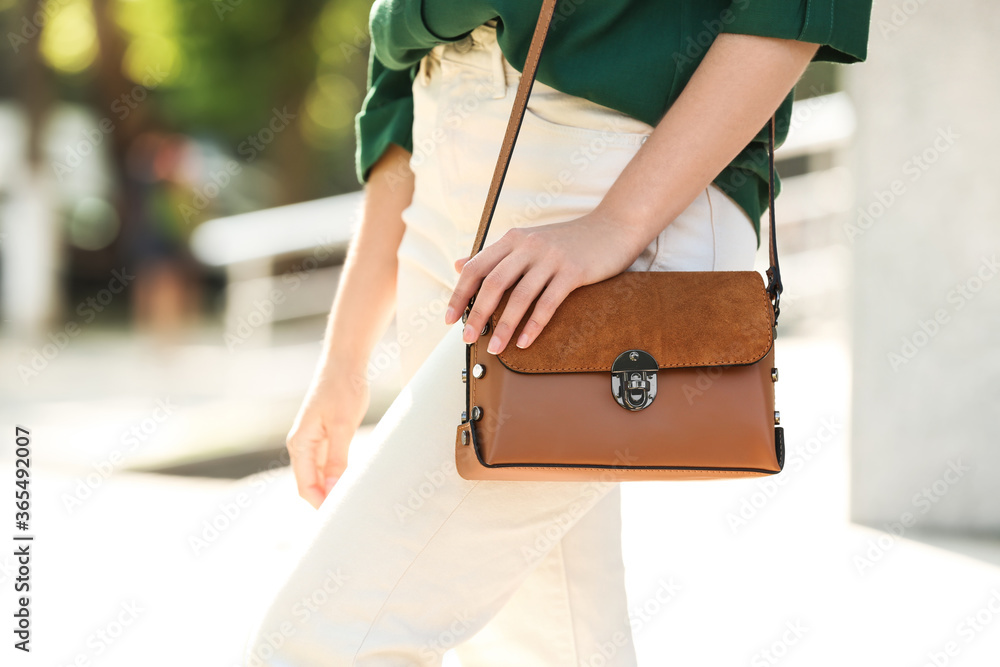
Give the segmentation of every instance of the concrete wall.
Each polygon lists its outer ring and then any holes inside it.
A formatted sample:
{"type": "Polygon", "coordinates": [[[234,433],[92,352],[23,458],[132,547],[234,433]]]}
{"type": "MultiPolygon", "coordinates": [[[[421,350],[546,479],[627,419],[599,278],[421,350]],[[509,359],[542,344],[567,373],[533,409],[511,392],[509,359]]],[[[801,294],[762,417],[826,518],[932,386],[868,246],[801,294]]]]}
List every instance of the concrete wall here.
{"type": "Polygon", "coordinates": [[[869,63],[847,68],[847,88],[856,103],[859,127],[851,161],[857,177],[855,210],[844,227],[853,254],[853,341],[852,512],[854,520],[879,526],[900,520],[908,528],[1000,533],[1000,264],[1000,3],[983,0],[899,0],[877,3],[871,28],[869,63]]]}

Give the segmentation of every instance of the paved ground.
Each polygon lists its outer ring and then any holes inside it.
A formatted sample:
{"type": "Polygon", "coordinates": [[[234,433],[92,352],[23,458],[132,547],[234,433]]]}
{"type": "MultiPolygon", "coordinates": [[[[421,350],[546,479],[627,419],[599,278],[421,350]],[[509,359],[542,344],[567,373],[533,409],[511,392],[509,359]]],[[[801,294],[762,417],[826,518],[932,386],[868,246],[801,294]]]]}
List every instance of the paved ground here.
{"type": "MultiPolygon", "coordinates": [[[[997,543],[952,541],[948,545],[978,555],[977,559],[847,522],[847,359],[841,346],[826,340],[779,340],[780,377],[778,399],[789,444],[788,468],[767,482],[635,483],[625,486],[625,543],[630,605],[642,665],[698,667],[749,666],[995,667],[1000,652],[1000,572],[997,543]]],[[[314,512],[295,496],[292,478],[285,467],[236,481],[115,471],[106,479],[92,478],[95,450],[73,457],[70,435],[81,410],[62,412],[52,403],[32,414],[39,462],[34,470],[34,653],[2,663],[51,667],[68,665],[229,667],[235,665],[245,633],[314,526],[314,512]],[[206,522],[224,526],[213,533],[206,522]]],[[[13,574],[11,548],[0,559],[2,586],[7,594],[13,574]]],[[[0,466],[0,479],[12,479],[12,469],[7,459],[0,466]]],[[[363,456],[366,445],[362,434],[353,450],[363,456]]]]}

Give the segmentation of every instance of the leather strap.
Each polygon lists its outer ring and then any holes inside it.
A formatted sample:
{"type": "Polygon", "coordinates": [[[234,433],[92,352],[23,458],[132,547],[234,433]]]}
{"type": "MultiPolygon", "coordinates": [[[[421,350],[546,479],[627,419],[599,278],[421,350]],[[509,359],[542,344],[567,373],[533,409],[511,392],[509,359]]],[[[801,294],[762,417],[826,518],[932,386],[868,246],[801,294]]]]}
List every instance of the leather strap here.
{"type": "MultiPolygon", "coordinates": [[[[477,232],[470,255],[474,255],[482,250],[511,158],[512,151],[521,127],[529,95],[534,82],[539,58],[552,20],[557,0],[543,0],[538,20],[529,47],[498,158],[477,232]]],[[[769,266],[766,272],[768,283],[766,289],[773,305],[775,325],[778,317],[780,295],[783,289],[780,274],[776,241],[775,216],[775,195],[774,191],[775,177],[774,161],[775,119],[773,115],[769,122],[768,144],[769,192],[769,266]]]]}
{"type": "Polygon", "coordinates": [[[495,210],[500,192],[510,160],[512,151],[522,123],[528,99],[535,77],[538,62],[554,12],[556,0],[543,0],[538,20],[531,40],[506,130],[482,215],[470,256],[474,255],[480,251],[484,245],[489,226],[495,210]]]}
{"type": "Polygon", "coordinates": [[[769,211],[769,267],[766,272],[768,283],[766,290],[772,302],[775,326],[780,311],[779,302],[783,287],[781,279],[776,241],[775,196],[775,178],[774,155],[775,131],[775,119],[773,115],[769,122],[768,143],[769,211]]]}

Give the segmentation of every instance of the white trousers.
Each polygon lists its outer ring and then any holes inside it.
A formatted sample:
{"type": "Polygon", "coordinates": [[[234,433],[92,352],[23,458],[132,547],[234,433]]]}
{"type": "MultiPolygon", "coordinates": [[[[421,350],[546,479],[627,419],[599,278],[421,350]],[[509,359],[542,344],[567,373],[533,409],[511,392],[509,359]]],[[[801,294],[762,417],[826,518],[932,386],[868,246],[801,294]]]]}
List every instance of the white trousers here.
{"type": "MultiPolygon", "coordinates": [[[[445,327],[442,316],[457,277],[452,262],[469,253],[520,74],[502,58],[492,26],[482,26],[461,42],[439,46],[423,60],[414,85],[414,198],[403,214],[406,229],[399,251],[397,328],[406,385],[370,435],[371,456],[347,470],[320,509],[321,526],[247,644],[246,666],[296,667],[361,665],[368,667],[440,665],[444,653],[453,647],[464,667],[635,666],[621,550],[620,484],[604,482],[467,481],[457,474],[454,461],[455,430],[464,406],[462,323],[445,327]]],[[[497,239],[506,229],[572,219],[591,211],[652,130],[647,124],[536,82],[487,243],[497,239]]],[[[630,270],[739,270],[752,268],[757,241],[747,215],[712,185],[656,238],[635,262],[630,270]]]]}

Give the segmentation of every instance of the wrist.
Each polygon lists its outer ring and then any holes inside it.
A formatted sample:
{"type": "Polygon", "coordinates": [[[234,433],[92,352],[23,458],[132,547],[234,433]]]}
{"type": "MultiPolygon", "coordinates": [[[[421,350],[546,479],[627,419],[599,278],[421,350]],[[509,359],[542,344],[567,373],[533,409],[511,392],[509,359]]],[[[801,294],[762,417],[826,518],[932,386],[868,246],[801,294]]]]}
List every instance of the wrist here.
{"type": "Polygon", "coordinates": [[[354,386],[367,385],[367,355],[362,359],[360,354],[344,352],[337,349],[332,349],[328,347],[324,351],[318,363],[316,370],[316,380],[323,383],[342,383],[346,382],[354,386]]]}
{"type": "Polygon", "coordinates": [[[638,256],[642,251],[666,226],[667,222],[647,205],[645,201],[634,201],[624,206],[613,200],[609,202],[606,198],[593,212],[593,216],[613,230],[619,241],[623,241],[627,252],[638,256]]]}

